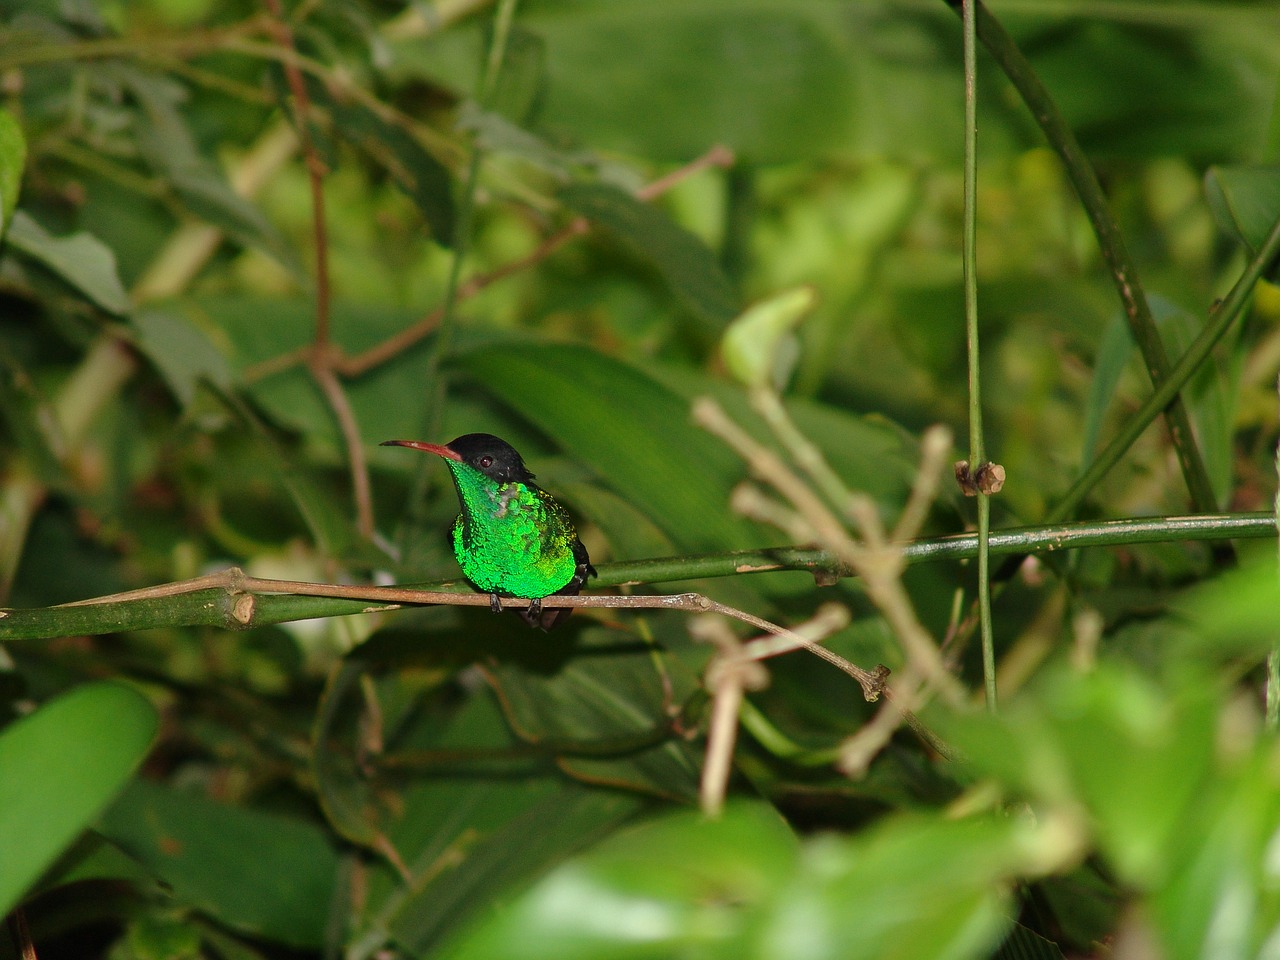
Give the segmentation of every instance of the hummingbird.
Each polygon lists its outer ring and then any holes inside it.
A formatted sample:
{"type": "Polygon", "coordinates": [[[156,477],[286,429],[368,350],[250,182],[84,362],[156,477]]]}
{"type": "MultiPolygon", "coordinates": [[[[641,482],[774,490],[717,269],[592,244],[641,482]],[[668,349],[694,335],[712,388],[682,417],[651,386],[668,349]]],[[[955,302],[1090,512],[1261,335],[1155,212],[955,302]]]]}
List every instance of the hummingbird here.
{"type": "Polygon", "coordinates": [[[443,444],[391,439],[380,444],[423,450],[446,459],[462,510],[451,529],[454,554],[466,577],[477,589],[489,593],[492,611],[500,613],[502,596],[529,599],[528,610],[518,611],[528,624],[549,630],[569,616],[571,607],[542,611],[542,598],[553,595],[577,595],[588,578],[597,574],[564,506],[537,485],[518,452],[508,442],[487,433],[470,433],[443,444]]]}

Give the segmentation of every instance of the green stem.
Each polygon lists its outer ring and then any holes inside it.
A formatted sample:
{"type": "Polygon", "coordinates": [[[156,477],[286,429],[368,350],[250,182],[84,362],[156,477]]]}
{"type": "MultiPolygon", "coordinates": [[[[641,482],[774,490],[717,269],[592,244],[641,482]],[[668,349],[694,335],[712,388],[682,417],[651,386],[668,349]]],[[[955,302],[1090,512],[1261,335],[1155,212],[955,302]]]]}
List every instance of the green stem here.
{"type": "MultiPolygon", "coordinates": [[[[976,5],[976,33],[1023,98],[1052,147],[1056,150],[1089,218],[1123,306],[1124,311],[1155,388],[1159,392],[1173,374],[1135,267],[1130,257],[1095,172],[1058,107],[1008,33],[984,5],[976,5]]],[[[1211,513],[1219,509],[1192,430],[1188,412],[1174,388],[1159,409],[1166,413],[1169,429],[1195,510],[1211,513]]],[[[962,0],[946,0],[955,8],[962,0]]],[[[1065,515],[1055,510],[1058,519],[1065,515]]]]}
{"type": "MultiPolygon", "coordinates": [[[[46,608],[0,610],[0,641],[101,634],[159,627],[208,626],[236,630],[309,618],[362,614],[388,608],[386,604],[357,599],[281,594],[254,594],[250,620],[246,621],[243,594],[231,594],[223,586],[164,596],[46,608]]],[[[988,540],[992,555],[1050,552],[1094,546],[1117,546],[1143,543],[1276,537],[1276,518],[1272,511],[1230,515],[1164,517],[1009,529],[993,532],[988,540]]],[[[850,576],[834,557],[822,551],[785,547],[707,555],[649,559],[599,565],[600,577],[590,582],[593,587],[727,577],[750,573],[793,571],[823,575],[850,576]]],[[[963,534],[912,542],[904,548],[907,563],[971,558],[977,554],[977,535],[963,534]]],[[[439,582],[405,585],[421,589],[440,589],[439,582]]]]}
{"type": "MultiPolygon", "coordinates": [[[[976,209],[977,199],[976,176],[976,16],[977,0],[964,0],[962,7],[964,71],[964,206],[963,229],[963,277],[968,366],[970,450],[969,462],[971,473],[976,477],[986,463],[981,405],[980,348],[977,305],[976,254],[976,209]]],[[[978,606],[985,696],[988,709],[994,712],[997,705],[997,691],[990,589],[990,503],[988,495],[979,488],[977,495],[978,529],[978,606]]]]}
{"type": "Polygon", "coordinates": [[[1117,434],[1046,517],[1047,522],[1056,523],[1070,517],[1097,483],[1124,454],[1135,440],[1171,401],[1194,374],[1216,344],[1227,332],[1248,301],[1257,282],[1269,265],[1280,253],[1280,217],[1273,225],[1267,238],[1226,297],[1210,311],[1208,322],[1191,346],[1140,409],[1128,417],[1117,434]]]}

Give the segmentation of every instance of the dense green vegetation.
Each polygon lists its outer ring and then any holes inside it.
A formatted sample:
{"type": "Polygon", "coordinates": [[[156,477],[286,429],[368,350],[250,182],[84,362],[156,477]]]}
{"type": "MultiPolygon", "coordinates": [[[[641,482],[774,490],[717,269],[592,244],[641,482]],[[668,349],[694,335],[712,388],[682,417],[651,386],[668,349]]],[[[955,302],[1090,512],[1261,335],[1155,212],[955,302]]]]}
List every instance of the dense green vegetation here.
{"type": "Polygon", "coordinates": [[[1243,958],[1280,956],[1280,639],[1275,528],[1280,219],[1280,29],[1272,2],[994,0],[976,16],[976,150],[966,148],[962,17],[945,0],[542,0],[482,2],[0,0],[0,911],[10,917],[0,956],[209,957],[1243,958]],[[573,515],[598,571],[584,608],[551,633],[533,630],[460,584],[447,533],[458,505],[440,460],[377,443],[476,432],[506,437],[573,515]],[[967,498],[951,474],[976,446],[1006,477],[967,498]],[[419,603],[385,588],[392,583],[453,592],[458,603],[419,603]]]}

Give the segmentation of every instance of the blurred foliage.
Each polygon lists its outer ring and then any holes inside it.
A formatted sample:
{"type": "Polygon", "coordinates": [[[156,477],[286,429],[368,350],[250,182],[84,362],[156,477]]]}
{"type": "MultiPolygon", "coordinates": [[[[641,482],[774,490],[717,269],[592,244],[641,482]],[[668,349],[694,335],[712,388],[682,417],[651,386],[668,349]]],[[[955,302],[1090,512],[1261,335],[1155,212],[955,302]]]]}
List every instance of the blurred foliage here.
{"type": "MultiPolygon", "coordinates": [[[[854,617],[826,645],[864,668],[906,666],[898,640],[854,580],[823,586],[801,571],[696,580],[696,555],[779,544],[779,531],[729,507],[748,468],[689,417],[693,399],[711,394],[759,441],[772,435],[749,389],[777,389],[799,432],[892,524],[908,499],[926,425],[967,433],[960,228],[962,124],[959,20],[944,1],[567,0],[519,4],[509,31],[491,4],[322,0],[261,5],[235,0],[0,0],[0,603],[37,608],[239,567],[258,576],[333,582],[418,582],[458,577],[445,535],[457,505],[441,465],[375,446],[381,439],[491,432],[508,439],[575,514],[594,561],[690,557],[688,588],[785,624],[836,598],[854,617]],[[325,232],[318,232],[308,171],[322,173],[325,232]]],[[[437,608],[287,623],[243,632],[177,625],[0,646],[0,913],[21,905],[41,957],[224,957],[1256,957],[1280,953],[1280,746],[1264,718],[1265,661],[1277,642],[1275,549],[1266,543],[1223,574],[1207,546],[1170,541],[1027,561],[995,598],[1001,714],[927,705],[921,718],[955,750],[947,759],[904,729],[856,779],[838,772],[839,747],[875,714],[848,677],[802,652],[768,661],[769,684],[744,706],[730,802],[718,820],[696,814],[713,654],[683,613],[582,611],[550,635],[477,608],[437,608]]],[[[1280,31],[1271,1],[1028,2],[993,5],[1096,164],[1172,357],[1189,345],[1280,214],[1280,31]]],[[[1060,162],[989,57],[980,57],[978,252],[987,445],[1010,479],[992,505],[996,527],[1037,523],[1150,391],[1097,246],[1060,162]]],[[[1271,509],[1280,292],[1266,284],[1184,393],[1217,497],[1231,511],[1271,509]]],[[[1166,431],[1150,428],[1087,500],[1089,517],[1179,514],[1188,498],[1166,431]]],[[[947,562],[906,571],[910,599],[960,681],[976,689],[971,568],[947,562]]],[[[926,535],[964,530],[973,505],[947,491],[926,519],[926,535]]]]}

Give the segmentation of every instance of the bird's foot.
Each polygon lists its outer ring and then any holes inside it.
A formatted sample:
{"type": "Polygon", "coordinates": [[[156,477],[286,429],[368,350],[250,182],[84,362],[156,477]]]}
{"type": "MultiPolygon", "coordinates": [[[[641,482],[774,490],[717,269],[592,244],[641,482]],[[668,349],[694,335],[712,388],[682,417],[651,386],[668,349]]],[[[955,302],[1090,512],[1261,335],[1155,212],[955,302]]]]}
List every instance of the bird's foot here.
{"type": "Polygon", "coordinates": [[[491,612],[497,614],[502,613],[502,607],[501,598],[497,592],[491,592],[489,596],[491,612]]]}

